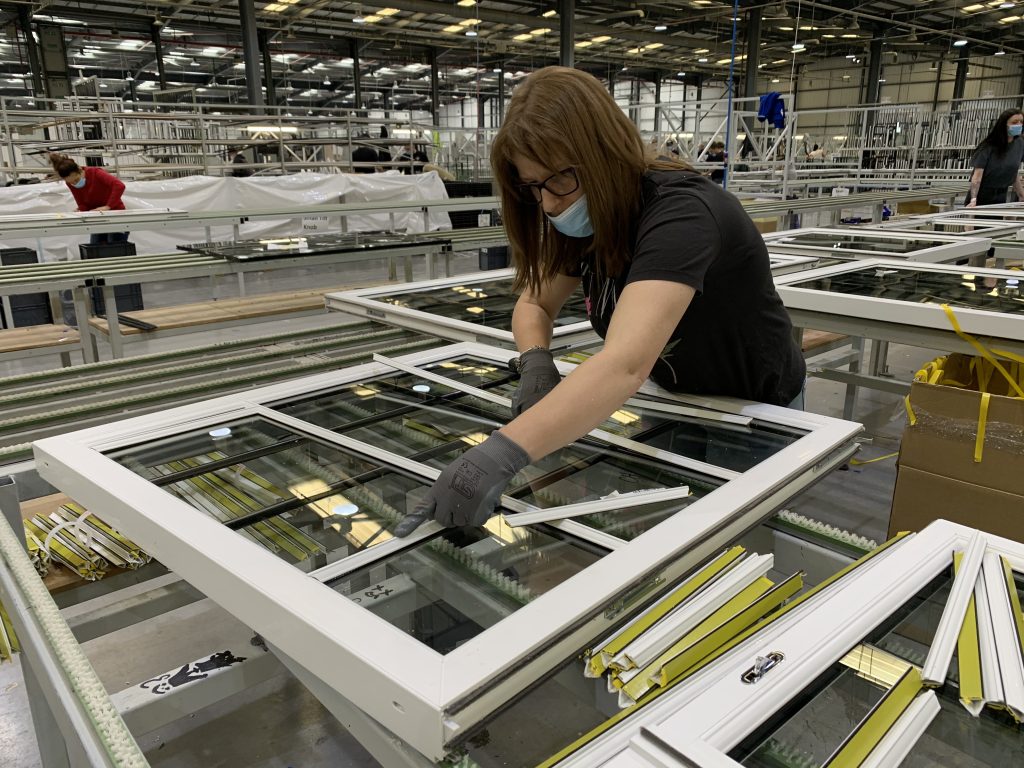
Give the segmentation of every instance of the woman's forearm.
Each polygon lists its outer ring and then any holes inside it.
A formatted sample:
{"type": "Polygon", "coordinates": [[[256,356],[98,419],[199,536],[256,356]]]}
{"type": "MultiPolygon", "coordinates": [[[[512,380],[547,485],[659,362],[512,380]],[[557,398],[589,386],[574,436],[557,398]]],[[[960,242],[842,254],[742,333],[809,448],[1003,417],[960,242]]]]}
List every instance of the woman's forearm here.
{"type": "Polygon", "coordinates": [[[977,200],[980,189],[983,173],[982,169],[975,169],[970,179],[970,190],[969,197],[972,202],[977,200]]]}
{"type": "Polygon", "coordinates": [[[535,347],[550,347],[553,329],[553,320],[540,305],[528,302],[518,301],[514,309],[512,319],[512,329],[518,350],[522,351],[535,347]]]}
{"type": "Polygon", "coordinates": [[[646,378],[647,372],[634,370],[626,359],[602,351],[580,365],[541,401],[503,428],[501,432],[520,446],[536,461],[548,454],[583,436],[599,425],[621,406],[623,402],[637,391],[646,378]]]}

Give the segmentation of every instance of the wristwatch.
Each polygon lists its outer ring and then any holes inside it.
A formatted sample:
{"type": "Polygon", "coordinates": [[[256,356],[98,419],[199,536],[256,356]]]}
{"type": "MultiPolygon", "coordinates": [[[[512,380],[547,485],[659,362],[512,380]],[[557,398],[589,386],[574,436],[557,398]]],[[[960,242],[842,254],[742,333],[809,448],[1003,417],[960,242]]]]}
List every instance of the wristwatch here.
{"type": "Polygon", "coordinates": [[[521,373],[521,358],[528,353],[537,350],[547,350],[547,347],[540,345],[535,345],[522,352],[516,357],[509,360],[508,367],[511,372],[517,374],[521,373]]]}

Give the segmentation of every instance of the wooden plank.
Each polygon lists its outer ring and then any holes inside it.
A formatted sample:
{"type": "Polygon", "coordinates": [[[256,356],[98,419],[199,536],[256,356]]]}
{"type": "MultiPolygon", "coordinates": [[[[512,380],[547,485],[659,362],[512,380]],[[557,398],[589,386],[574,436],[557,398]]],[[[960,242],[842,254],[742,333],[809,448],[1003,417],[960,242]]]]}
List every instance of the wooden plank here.
{"type": "Polygon", "coordinates": [[[0,330],[0,353],[22,351],[40,348],[77,345],[79,341],[79,331],[63,325],[49,325],[42,325],[0,330]]]}
{"type": "Polygon", "coordinates": [[[815,330],[805,329],[803,334],[802,351],[806,352],[844,340],[848,338],[846,335],[815,330]]]}

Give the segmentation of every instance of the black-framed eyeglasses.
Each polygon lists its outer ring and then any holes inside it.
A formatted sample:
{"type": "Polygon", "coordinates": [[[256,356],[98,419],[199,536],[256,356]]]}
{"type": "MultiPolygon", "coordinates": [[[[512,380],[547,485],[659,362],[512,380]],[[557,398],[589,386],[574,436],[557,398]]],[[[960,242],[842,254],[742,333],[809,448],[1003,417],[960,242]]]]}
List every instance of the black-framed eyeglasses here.
{"type": "Polygon", "coordinates": [[[574,169],[570,167],[553,174],[540,182],[521,183],[516,185],[516,190],[523,201],[529,203],[540,203],[542,199],[542,189],[546,189],[550,193],[559,197],[566,196],[576,191],[579,187],[579,180],[574,169]]]}

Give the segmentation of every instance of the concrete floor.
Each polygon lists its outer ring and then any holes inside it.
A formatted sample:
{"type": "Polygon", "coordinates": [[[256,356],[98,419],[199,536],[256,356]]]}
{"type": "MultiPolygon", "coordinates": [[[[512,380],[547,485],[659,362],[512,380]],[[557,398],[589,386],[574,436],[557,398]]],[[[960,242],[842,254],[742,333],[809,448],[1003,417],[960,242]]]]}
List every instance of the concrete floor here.
{"type": "MultiPolygon", "coordinates": [[[[157,731],[136,736],[152,765],[170,768],[247,766],[253,768],[380,766],[312,695],[286,672],[251,689],[157,731]]],[[[106,638],[86,643],[86,650],[111,693],[144,674],[156,675],[199,656],[220,637],[247,631],[224,612],[204,601],[190,613],[174,614],[146,623],[150,638],[106,638]],[[125,647],[133,648],[129,663],[125,663],[125,647]],[[203,627],[202,634],[189,628],[203,627]]],[[[790,509],[882,542],[885,538],[895,474],[895,457],[837,471],[793,501],[790,509]]],[[[5,768],[35,768],[40,764],[19,664],[0,665],[0,764],[5,768]]],[[[866,424],[865,442],[860,460],[882,456],[897,451],[904,424],[902,398],[889,394],[861,389],[854,418],[866,424]]],[[[266,333],[266,327],[253,325],[207,334],[198,334],[133,345],[129,352],[135,354],[266,333]]],[[[811,378],[807,391],[807,409],[825,415],[841,417],[844,389],[840,384],[811,378]]],[[[891,371],[897,379],[907,381],[935,352],[892,345],[889,358],[891,371]]],[[[202,300],[209,284],[175,287],[177,300],[202,300]]],[[[32,360],[0,366],[0,375],[35,369],[49,361],[32,360]]],[[[328,322],[327,315],[288,321],[290,327],[315,327],[316,322],[328,322]]],[[[301,275],[295,285],[276,284],[274,290],[304,287],[302,281],[326,279],[324,275],[301,275]]],[[[372,275],[353,270],[338,282],[372,279],[372,275]]],[[[461,271],[475,270],[475,260],[464,256],[456,264],[461,271]]]]}

